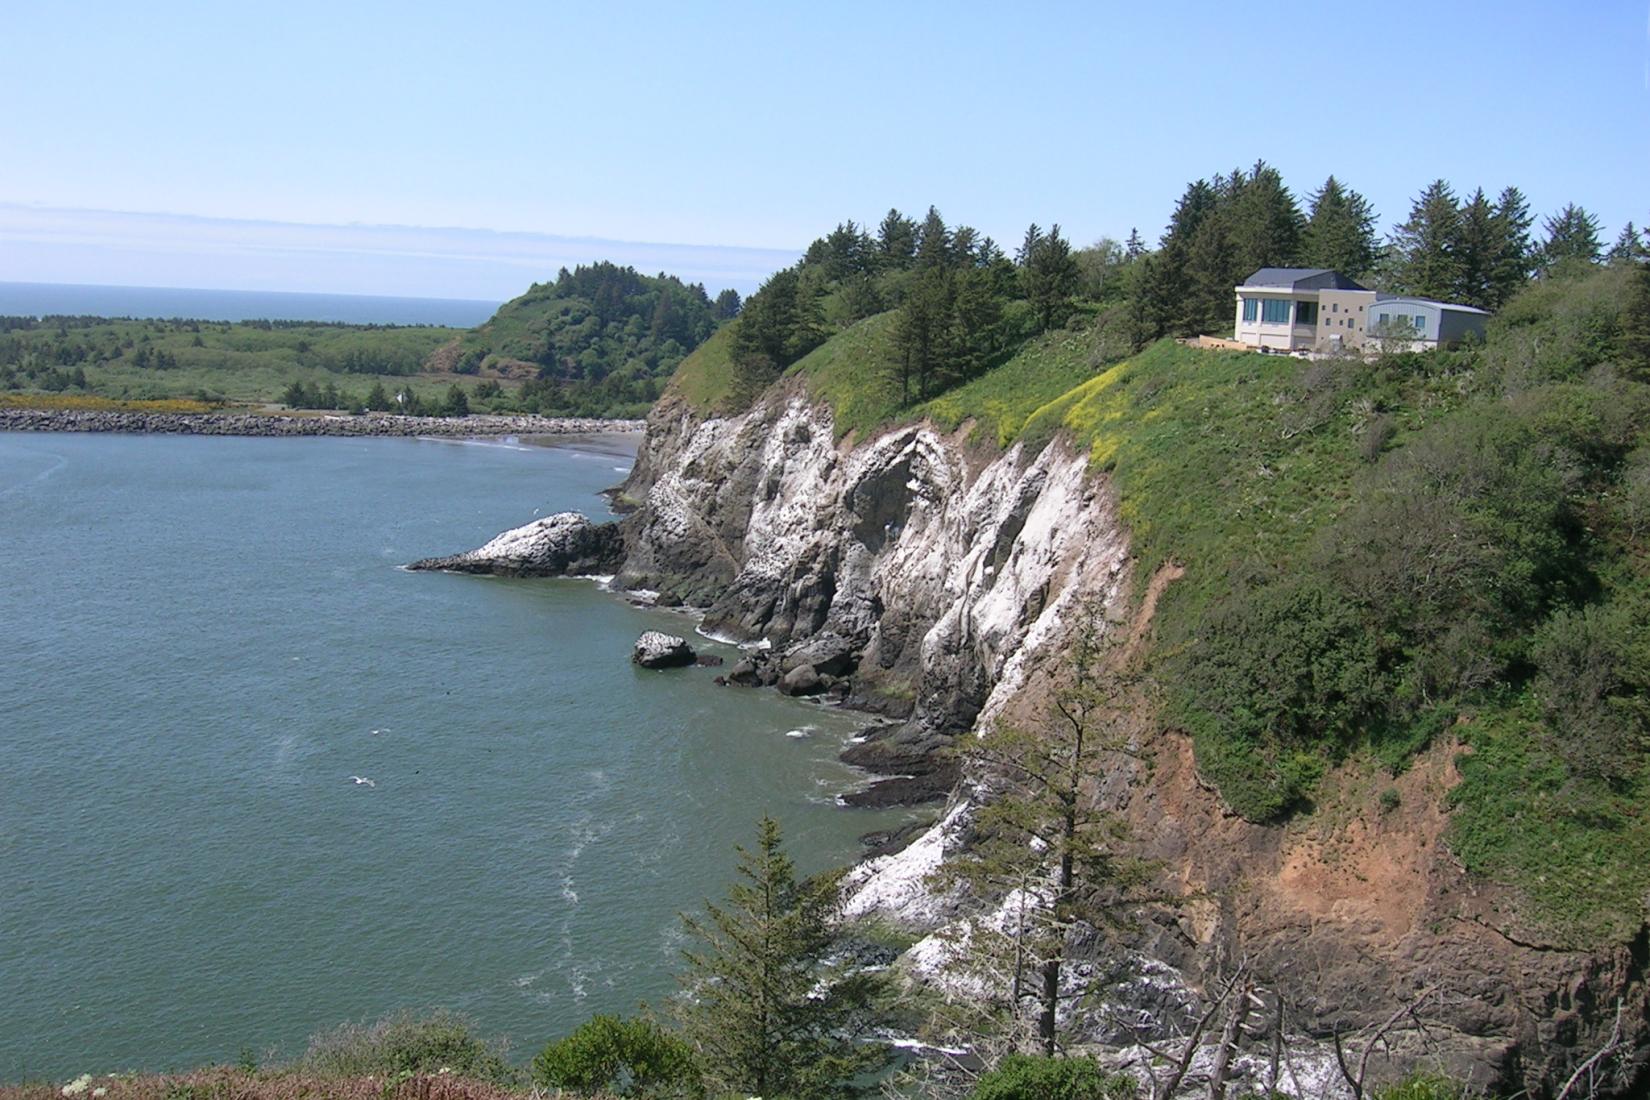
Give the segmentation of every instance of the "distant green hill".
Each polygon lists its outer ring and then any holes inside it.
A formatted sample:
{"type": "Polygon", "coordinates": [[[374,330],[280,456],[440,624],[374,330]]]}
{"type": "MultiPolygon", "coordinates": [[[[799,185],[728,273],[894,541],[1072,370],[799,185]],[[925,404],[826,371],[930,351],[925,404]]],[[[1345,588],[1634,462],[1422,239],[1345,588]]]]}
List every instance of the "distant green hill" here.
{"type": "Polygon", "coordinates": [[[432,370],[523,380],[512,398],[521,411],[551,414],[641,416],[658,396],[677,365],[738,310],[738,296],[729,290],[713,301],[700,284],[686,284],[672,275],[645,276],[630,268],[604,262],[561,271],[554,282],[533,285],[525,294],[503,305],[491,319],[433,354],[430,363],[432,370]]]}

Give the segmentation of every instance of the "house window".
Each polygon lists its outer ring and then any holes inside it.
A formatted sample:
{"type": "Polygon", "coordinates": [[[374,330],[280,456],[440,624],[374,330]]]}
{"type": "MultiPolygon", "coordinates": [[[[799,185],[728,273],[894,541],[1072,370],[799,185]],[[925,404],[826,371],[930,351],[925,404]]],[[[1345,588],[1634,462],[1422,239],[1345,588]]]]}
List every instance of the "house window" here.
{"type": "Polygon", "coordinates": [[[1318,303],[1302,301],[1297,303],[1296,312],[1296,325],[1316,325],[1318,318],[1318,303]]]}
{"type": "Polygon", "coordinates": [[[1339,313],[1339,303],[1332,303],[1332,313],[1339,313]]]}
{"type": "Polygon", "coordinates": [[[1418,330],[1424,329],[1424,319],[1423,315],[1415,315],[1413,319],[1414,327],[1418,330]]]}
{"type": "Polygon", "coordinates": [[[1252,323],[1257,319],[1258,311],[1258,299],[1246,297],[1242,299],[1242,318],[1244,322],[1252,323]]]}
{"type": "Polygon", "coordinates": [[[1283,299],[1263,299],[1261,313],[1263,323],[1276,324],[1289,324],[1291,301],[1283,299]]]}
{"type": "Polygon", "coordinates": [[[1390,315],[1386,313],[1381,313],[1379,316],[1379,325],[1386,325],[1390,323],[1390,315]]]}

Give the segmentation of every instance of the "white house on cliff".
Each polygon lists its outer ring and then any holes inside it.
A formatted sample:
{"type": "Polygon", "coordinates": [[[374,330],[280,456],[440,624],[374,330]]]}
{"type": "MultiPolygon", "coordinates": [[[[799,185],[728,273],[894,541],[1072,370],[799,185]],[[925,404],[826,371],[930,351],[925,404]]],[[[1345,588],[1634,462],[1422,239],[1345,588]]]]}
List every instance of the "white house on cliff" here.
{"type": "Polygon", "coordinates": [[[1482,339],[1488,312],[1473,307],[1375,292],[1330,269],[1261,268],[1236,288],[1235,341],[1260,350],[1277,352],[1357,350],[1376,339],[1386,348],[1395,340],[1415,350],[1452,345],[1473,334],[1482,339]]]}

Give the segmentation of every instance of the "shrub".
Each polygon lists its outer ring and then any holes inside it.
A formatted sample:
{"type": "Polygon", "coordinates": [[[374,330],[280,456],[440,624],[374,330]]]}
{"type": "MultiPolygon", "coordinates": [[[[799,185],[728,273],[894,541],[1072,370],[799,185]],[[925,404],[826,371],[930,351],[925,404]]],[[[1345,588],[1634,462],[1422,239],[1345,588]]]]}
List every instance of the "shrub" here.
{"type": "Polygon", "coordinates": [[[1136,1081],[1125,1075],[1107,1075],[1092,1058],[1053,1058],[1025,1055],[1011,1055],[1004,1058],[994,1069],[980,1077],[970,1095],[970,1100],[1131,1100],[1137,1093],[1136,1081]]]}
{"type": "Polygon", "coordinates": [[[588,1093],[601,1092],[643,1097],[699,1095],[698,1075],[689,1046],[648,1018],[625,1020],[602,1014],[587,1021],[569,1035],[548,1044],[533,1060],[531,1071],[534,1084],[588,1093]]]}
{"type": "Polygon", "coordinates": [[[1396,1083],[1377,1090],[1373,1094],[1374,1100],[1460,1100],[1468,1094],[1465,1085],[1440,1074],[1418,1071],[1396,1083]]]}
{"type": "Polygon", "coordinates": [[[504,1058],[503,1046],[477,1037],[469,1020],[441,1009],[423,1017],[404,1012],[369,1025],[347,1024],[313,1037],[301,1063],[303,1070],[334,1077],[387,1076],[436,1073],[445,1069],[456,1075],[496,1082],[511,1082],[517,1075],[504,1058]]]}

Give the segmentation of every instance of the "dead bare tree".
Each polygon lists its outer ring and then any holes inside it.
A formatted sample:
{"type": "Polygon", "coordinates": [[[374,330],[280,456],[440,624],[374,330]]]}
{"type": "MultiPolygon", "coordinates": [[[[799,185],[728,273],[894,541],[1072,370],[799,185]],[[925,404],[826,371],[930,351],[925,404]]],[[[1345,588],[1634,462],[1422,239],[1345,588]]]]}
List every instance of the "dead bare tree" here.
{"type": "Polygon", "coordinates": [[[1611,1036],[1600,1048],[1578,1066],[1557,1094],[1554,1100],[1567,1100],[1573,1094],[1590,1098],[1596,1097],[1598,1088],[1597,1071],[1625,1044],[1622,1029],[1623,1001],[1618,998],[1611,1036]],[[1587,1090],[1584,1094],[1574,1092],[1585,1076],[1587,1090]]]}

